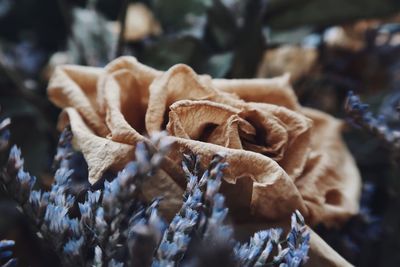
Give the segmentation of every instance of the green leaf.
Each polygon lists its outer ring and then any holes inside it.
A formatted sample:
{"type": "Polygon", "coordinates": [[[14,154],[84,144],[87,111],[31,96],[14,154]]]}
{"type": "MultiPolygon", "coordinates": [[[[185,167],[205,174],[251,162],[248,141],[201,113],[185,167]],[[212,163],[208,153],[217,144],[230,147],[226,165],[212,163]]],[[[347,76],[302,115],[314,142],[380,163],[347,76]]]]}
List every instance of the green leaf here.
{"type": "Polygon", "coordinates": [[[231,52],[226,52],[228,53],[218,54],[214,55],[209,58],[204,67],[204,70],[202,67],[200,70],[201,73],[206,73],[210,75],[215,78],[220,78],[225,77],[228,72],[229,72],[233,59],[233,53],[231,52]]]}
{"type": "Polygon", "coordinates": [[[169,38],[167,37],[158,39],[153,43],[146,46],[143,52],[138,55],[140,61],[148,65],[159,69],[166,70],[172,66],[179,63],[183,63],[189,65],[195,69],[203,63],[206,60],[205,53],[204,49],[203,49],[199,40],[190,36],[179,36],[181,37],[169,38]]]}
{"type": "Polygon", "coordinates": [[[274,28],[285,28],[298,27],[302,25],[327,26],[348,22],[350,20],[365,18],[387,16],[395,13],[400,10],[400,1],[396,0],[346,0],[270,0],[265,18],[266,24],[274,28]]]}
{"type": "Polygon", "coordinates": [[[223,4],[219,0],[215,0],[213,6],[208,10],[207,19],[207,28],[208,36],[206,36],[211,38],[207,42],[214,42],[218,49],[226,49],[231,48],[234,44],[238,31],[238,27],[233,13],[223,4]]]}
{"type": "Polygon", "coordinates": [[[69,51],[71,55],[75,60],[79,60],[77,63],[93,66],[103,66],[109,62],[113,58],[117,40],[116,36],[112,34],[107,25],[106,19],[99,13],[93,10],[78,8],[73,8],[73,15],[72,36],[69,43],[69,51]]]}
{"type": "Polygon", "coordinates": [[[264,52],[266,45],[262,29],[262,18],[264,14],[265,6],[265,0],[252,0],[247,2],[246,11],[244,19],[244,24],[241,28],[237,36],[234,52],[234,58],[230,75],[235,78],[253,78],[264,52]]]}
{"type": "Polygon", "coordinates": [[[187,29],[192,27],[196,27],[196,17],[204,16],[208,7],[212,4],[212,0],[192,0],[188,1],[176,0],[152,0],[151,3],[152,8],[156,16],[160,21],[163,26],[163,29],[169,31],[178,31],[187,29]]]}

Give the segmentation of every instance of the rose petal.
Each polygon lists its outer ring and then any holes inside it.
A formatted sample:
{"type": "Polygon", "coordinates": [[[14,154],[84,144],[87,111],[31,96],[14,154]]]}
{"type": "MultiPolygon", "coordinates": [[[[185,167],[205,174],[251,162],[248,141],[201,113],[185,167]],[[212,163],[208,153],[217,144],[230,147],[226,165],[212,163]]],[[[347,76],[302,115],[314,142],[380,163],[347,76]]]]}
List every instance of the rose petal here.
{"type": "MultiPolygon", "coordinates": [[[[148,103],[148,89],[150,85],[154,80],[158,76],[163,73],[140,63],[133,57],[123,56],[109,63],[105,68],[105,72],[108,74],[112,74],[117,71],[124,70],[129,71],[135,78],[138,83],[140,83],[140,90],[143,103],[148,103]]],[[[106,102],[105,92],[108,90],[104,83],[106,82],[108,78],[107,75],[101,75],[99,79],[97,86],[98,95],[97,100],[99,104],[101,114],[105,115],[106,111],[106,107],[105,100],[106,102]]]]}
{"type": "Polygon", "coordinates": [[[98,68],[75,66],[66,65],[57,67],[49,83],[48,90],[47,90],[50,100],[60,108],[73,107],[82,115],[86,123],[98,134],[103,136],[107,135],[109,131],[105,124],[103,119],[98,115],[98,107],[96,103],[97,92],[96,83],[100,75],[104,72],[102,69],[98,68]]]}
{"type": "Polygon", "coordinates": [[[115,72],[112,74],[106,75],[106,79],[104,81],[104,93],[105,101],[106,121],[107,125],[111,131],[111,139],[117,142],[120,142],[128,144],[135,144],[139,141],[143,141],[144,137],[140,134],[143,134],[145,130],[145,123],[144,119],[147,106],[146,103],[143,103],[148,93],[146,88],[144,88],[131,72],[123,69],[115,72]]]}
{"type": "Polygon", "coordinates": [[[230,167],[226,169],[224,180],[230,184],[237,184],[233,187],[228,187],[231,189],[227,198],[228,202],[233,201],[242,207],[247,207],[247,209],[242,209],[242,213],[248,211],[255,215],[270,219],[277,219],[290,214],[297,208],[304,214],[308,212],[300,195],[292,180],[278,164],[273,160],[258,153],[243,150],[231,149],[216,145],[188,139],[175,137],[169,137],[174,141],[176,148],[171,151],[169,155],[170,159],[180,159],[180,154],[190,151],[201,157],[203,164],[210,161],[213,155],[217,153],[223,153],[226,157],[226,161],[230,167]],[[243,178],[246,184],[240,183],[243,178]],[[230,199],[233,197],[237,199],[230,199]]]}
{"type": "Polygon", "coordinates": [[[359,208],[359,202],[361,187],[361,178],[353,158],[338,134],[337,133],[341,131],[342,123],[330,116],[321,112],[303,107],[303,112],[314,121],[314,125],[312,129],[311,145],[312,153],[309,158],[304,173],[296,180],[296,184],[310,209],[310,221],[315,222],[322,219],[328,225],[336,225],[343,222],[352,215],[356,214],[359,208]]]}
{"type": "MultiPolygon", "coordinates": [[[[73,143],[76,149],[82,152],[88,165],[89,177],[89,182],[92,184],[96,183],[102,176],[106,170],[120,171],[130,161],[134,160],[134,154],[135,146],[120,143],[104,138],[96,136],[86,125],[77,111],[72,108],[66,108],[60,118],[60,127],[65,127],[65,125],[70,124],[73,135],[73,143]]],[[[170,163],[169,161],[162,163],[162,169],[158,171],[155,175],[149,176],[141,183],[141,191],[146,200],[150,201],[157,197],[164,198],[160,205],[160,212],[167,218],[171,219],[180,208],[182,200],[183,189],[174,180],[169,173],[174,172],[173,167],[169,167],[170,163]]]]}
{"type": "Polygon", "coordinates": [[[275,160],[280,160],[283,158],[286,147],[288,143],[288,134],[285,127],[280,120],[273,116],[272,114],[263,112],[260,110],[248,107],[239,114],[239,115],[251,124],[256,130],[255,135],[249,138],[243,142],[244,149],[252,151],[263,154],[275,160]]]}
{"type": "Polygon", "coordinates": [[[285,154],[281,158],[277,158],[278,162],[293,179],[296,179],[302,172],[304,168],[310,148],[310,145],[312,121],[301,113],[290,110],[284,107],[262,103],[245,103],[250,107],[261,110],[266,113],[265,117],[272,117],[280,123],[275,123],[275,125],[280,125],[285,128],[285,133],[287,133],[287,140],[285,150],[281,152],[285,154]]]}
{"type": "Polygon", "coordinates": [[[306,264],[306,266],[315,267],[323,266],[340,267],[349,267],[353,266],[341,256],[331,247],[317,234],[311,229],[309,229],[310,233],[310,244],[309,259],[306,264]]]}
{"type": "Polygon", "coordinates": [[[201,84],[197,76],[190,67],[182,64],[179,64],[172,67],[166,72],[155,80],[150,87],[150,97],[146,117],[146,128],[149,133],[162,130],[162,126],[164,121],[164,115],[170,105],[178,100],[189,99],[194,99],[198,100],[211,98],[216,95],[215,91],[201,84]]]}
{"type": "Polygon", "coordinates": [[[266,79],[259,78],[255,79],[212,79],[212,86],[221,91],[235,94],[245,101],[249,102],[268,103],[285,107],[292,110],[296,110],[300,107],[297,102],[297,98],[294,93],[290,84],[290,75],[284,75],[276,78],[266,79]]]}
{"type": "Polygon", "coordinates": [[[237,129],[236,132],[230,132],[230,135],[220,135],[213,133],[218,126],[225,125],[234,117],[239,118],[237,115],[240,110],[221,104],[205,100],[201,101],[180,100],[170,106],[169,119],[167,129],[170,134],[174,136],[214,143],[220,145],[229,146],[230,139],[239,139],[239,133],[237,129]],[[219,139],[226,139],[224,141],[219,139]]]}
{"type": "Polygon", "coordinates": [[[107,169],[121,169],[133,158],[134,152],[134,146],[132,146],[120,143],[104,138],[97,136],[85,123],[75,108],[66,108],[64,111],[67,116],[62,119],[62,121],[65,126],[68,122],[71,126],[71,129],[73,133],[73,142],[77,149],[82,152],[88,165],[89,173],[89,182],[93,184],[98,180],[107,169]],[[132,158],[128,156],[132,154],[132,158]]]}

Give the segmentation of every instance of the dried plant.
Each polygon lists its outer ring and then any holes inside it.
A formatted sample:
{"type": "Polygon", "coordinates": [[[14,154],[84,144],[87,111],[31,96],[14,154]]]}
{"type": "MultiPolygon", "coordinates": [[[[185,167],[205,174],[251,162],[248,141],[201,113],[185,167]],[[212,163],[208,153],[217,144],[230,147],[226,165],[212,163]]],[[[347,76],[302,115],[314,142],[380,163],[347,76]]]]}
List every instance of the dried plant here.
{"type": "MultiPolygon", "coordinates": [[[[141,184],[145,178],[156,173],[165,154],[169,150],[170,144],[163,134],[154,135],[151,139],[156,151],[149,150],[144,143],[139,143],[136,148],[135,156],[136,160],[131,162],[111,181],[105,181],[102,189],[85,188],[84,197],[74,189],[72,162],[75,151],[71,144],[72,135],[68,127],[61,135],[54,166],[58,167],[53,185],[49,191],[33,190],[37,178],[24,171],[24,161],[21,156],[21,151],[15,146],[11,148],[8,160],[1,173],[0,184],[7,193],[17,201],[34,226],[40,239],[51,244],[64,266],[203,266],[207,260],[209,266],[218,266],[218,262],[235,266],[299,266],[306,261],[309,247],[309,235],[300,212],[293,213],[291,230],[284,241],[280,239],[283,230],[271,229],[255,233],[248,244],[240,244],[233,239],[233,227],[225,222],[229,211],[224,204],[225,198],[219,191],[223,175],[223,169],[228,167],[222,154],[215,155],[205,171],[201,171],[199,156],[193,155],[184,155],[182,166],[187,178],[187,187],[183,197],[183,203],[180,210],[168,225],[158,212],[158,205],[162,198],[155,199],[150,203],[146,203],[141,196],[141,184]]],[[[7,248],[14,243],[2,243],[0,249],[7,248]]],[[[15,260],[11,259],[7,264],[13,264],[15,260]]]]}
{"type": "Polygon", "coordinates": [[[345,110],[349,118],[349,121],[355,126],[363,129],[376,136],[386,143],[390,148],[393,152],[395,158],[400,158],[400,130],[393,127],[387,122],[385,116],[381,115],[376,116],[369,110],[369,105],[362,102],[359,96],[355,95],[352,91],[349,91],[345,104],[345,110]]]}
{"type": "Polygon", "coordinates": [[[0,243],[0,263],[4,261],[7,262],[0,266],[3,267],[13,267],[17,265],[17,260],[14,258],[12,258],[12,251],[10,250],[15,244],[15,242],[11,240],[1,240],[0,243]]]}

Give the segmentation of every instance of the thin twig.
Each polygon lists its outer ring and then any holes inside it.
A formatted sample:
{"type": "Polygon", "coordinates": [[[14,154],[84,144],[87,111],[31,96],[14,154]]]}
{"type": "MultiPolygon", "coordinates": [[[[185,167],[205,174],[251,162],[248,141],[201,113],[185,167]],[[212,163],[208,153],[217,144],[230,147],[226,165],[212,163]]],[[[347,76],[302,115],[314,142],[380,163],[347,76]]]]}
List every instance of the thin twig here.
{"type": "Polygon", "coordinates": [[[123,0],[121,8],[121,10],[118,21],[119,21],[120,26],[120,30],[118,40],[117,47],[116,51],[115,58],[121,56],[123,53],[125,42],[125,37],[124,39],[126,24],[126,19],[127,11],[129,0],[123,0]]]}
{"type": "Polygon", "coordinates": [[[73,22],[73,20],[71,12],[71,8],[69,4],[63,0],[57,0],[57,1],[61,15],[62,15],[63,19],[67,32],[68,35],[72,35],[72,31],[71,29],[73,22]]]}
{"type": "Polygon", "coordinates": [[[88,61],[85,56],[86,55],[84,46],[82,44],[76,37],[73,30],[74,18],[73,9],[74,7],[72,6],[64,0],[57,0],[58,4],[66,29],[67,35],[69,39],[73,44],[79,52],[81,62],[79,62],[83,65],[88,65],[88,61]]]}

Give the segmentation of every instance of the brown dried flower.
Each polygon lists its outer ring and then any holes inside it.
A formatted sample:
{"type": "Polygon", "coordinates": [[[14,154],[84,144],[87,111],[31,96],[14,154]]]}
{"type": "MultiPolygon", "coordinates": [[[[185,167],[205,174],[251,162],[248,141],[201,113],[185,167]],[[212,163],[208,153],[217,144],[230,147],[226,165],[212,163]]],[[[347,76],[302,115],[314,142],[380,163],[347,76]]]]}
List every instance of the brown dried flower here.
{"type": "Polygon", "coordinates": [[[131,159],[137,141],[149,142],[145,135],[167,129],[175,146],[162,166],[162,172],[147,183],[145,192],[151,197],[163,194],[170,210],[179,205],[185,181],[179,167],[183,152],[192,151],[207,162],[216,153],[225,153],[229,167],[226,172],[222,189],[226,196],[228,204],[237,218],[245,220],[251,216],[272,220],[279,220],[286,217],[296,209],[300,210],[311,224],[322,222],[328,225],[338,224],[357,212],[360,189],[360,177],[354,161],[340,138],[341,122],[326,114],[299,105],[286,76],[270,79],[258,79],[236,80],[214,79],[207,75],[198,75],[190,67],[180,64],[174,66],[164,73],[138,63],[133,57],[120,57],[103,69],[99,68],[72,66],[62,66],[57,68],[49,84],[48,93],[51,100],[65,111],[59,123],[70,122],[74,137],[74,144],[84,155],[89,167],[90,183],[96,182],[107,169],[119,169],[131,159]]]}

